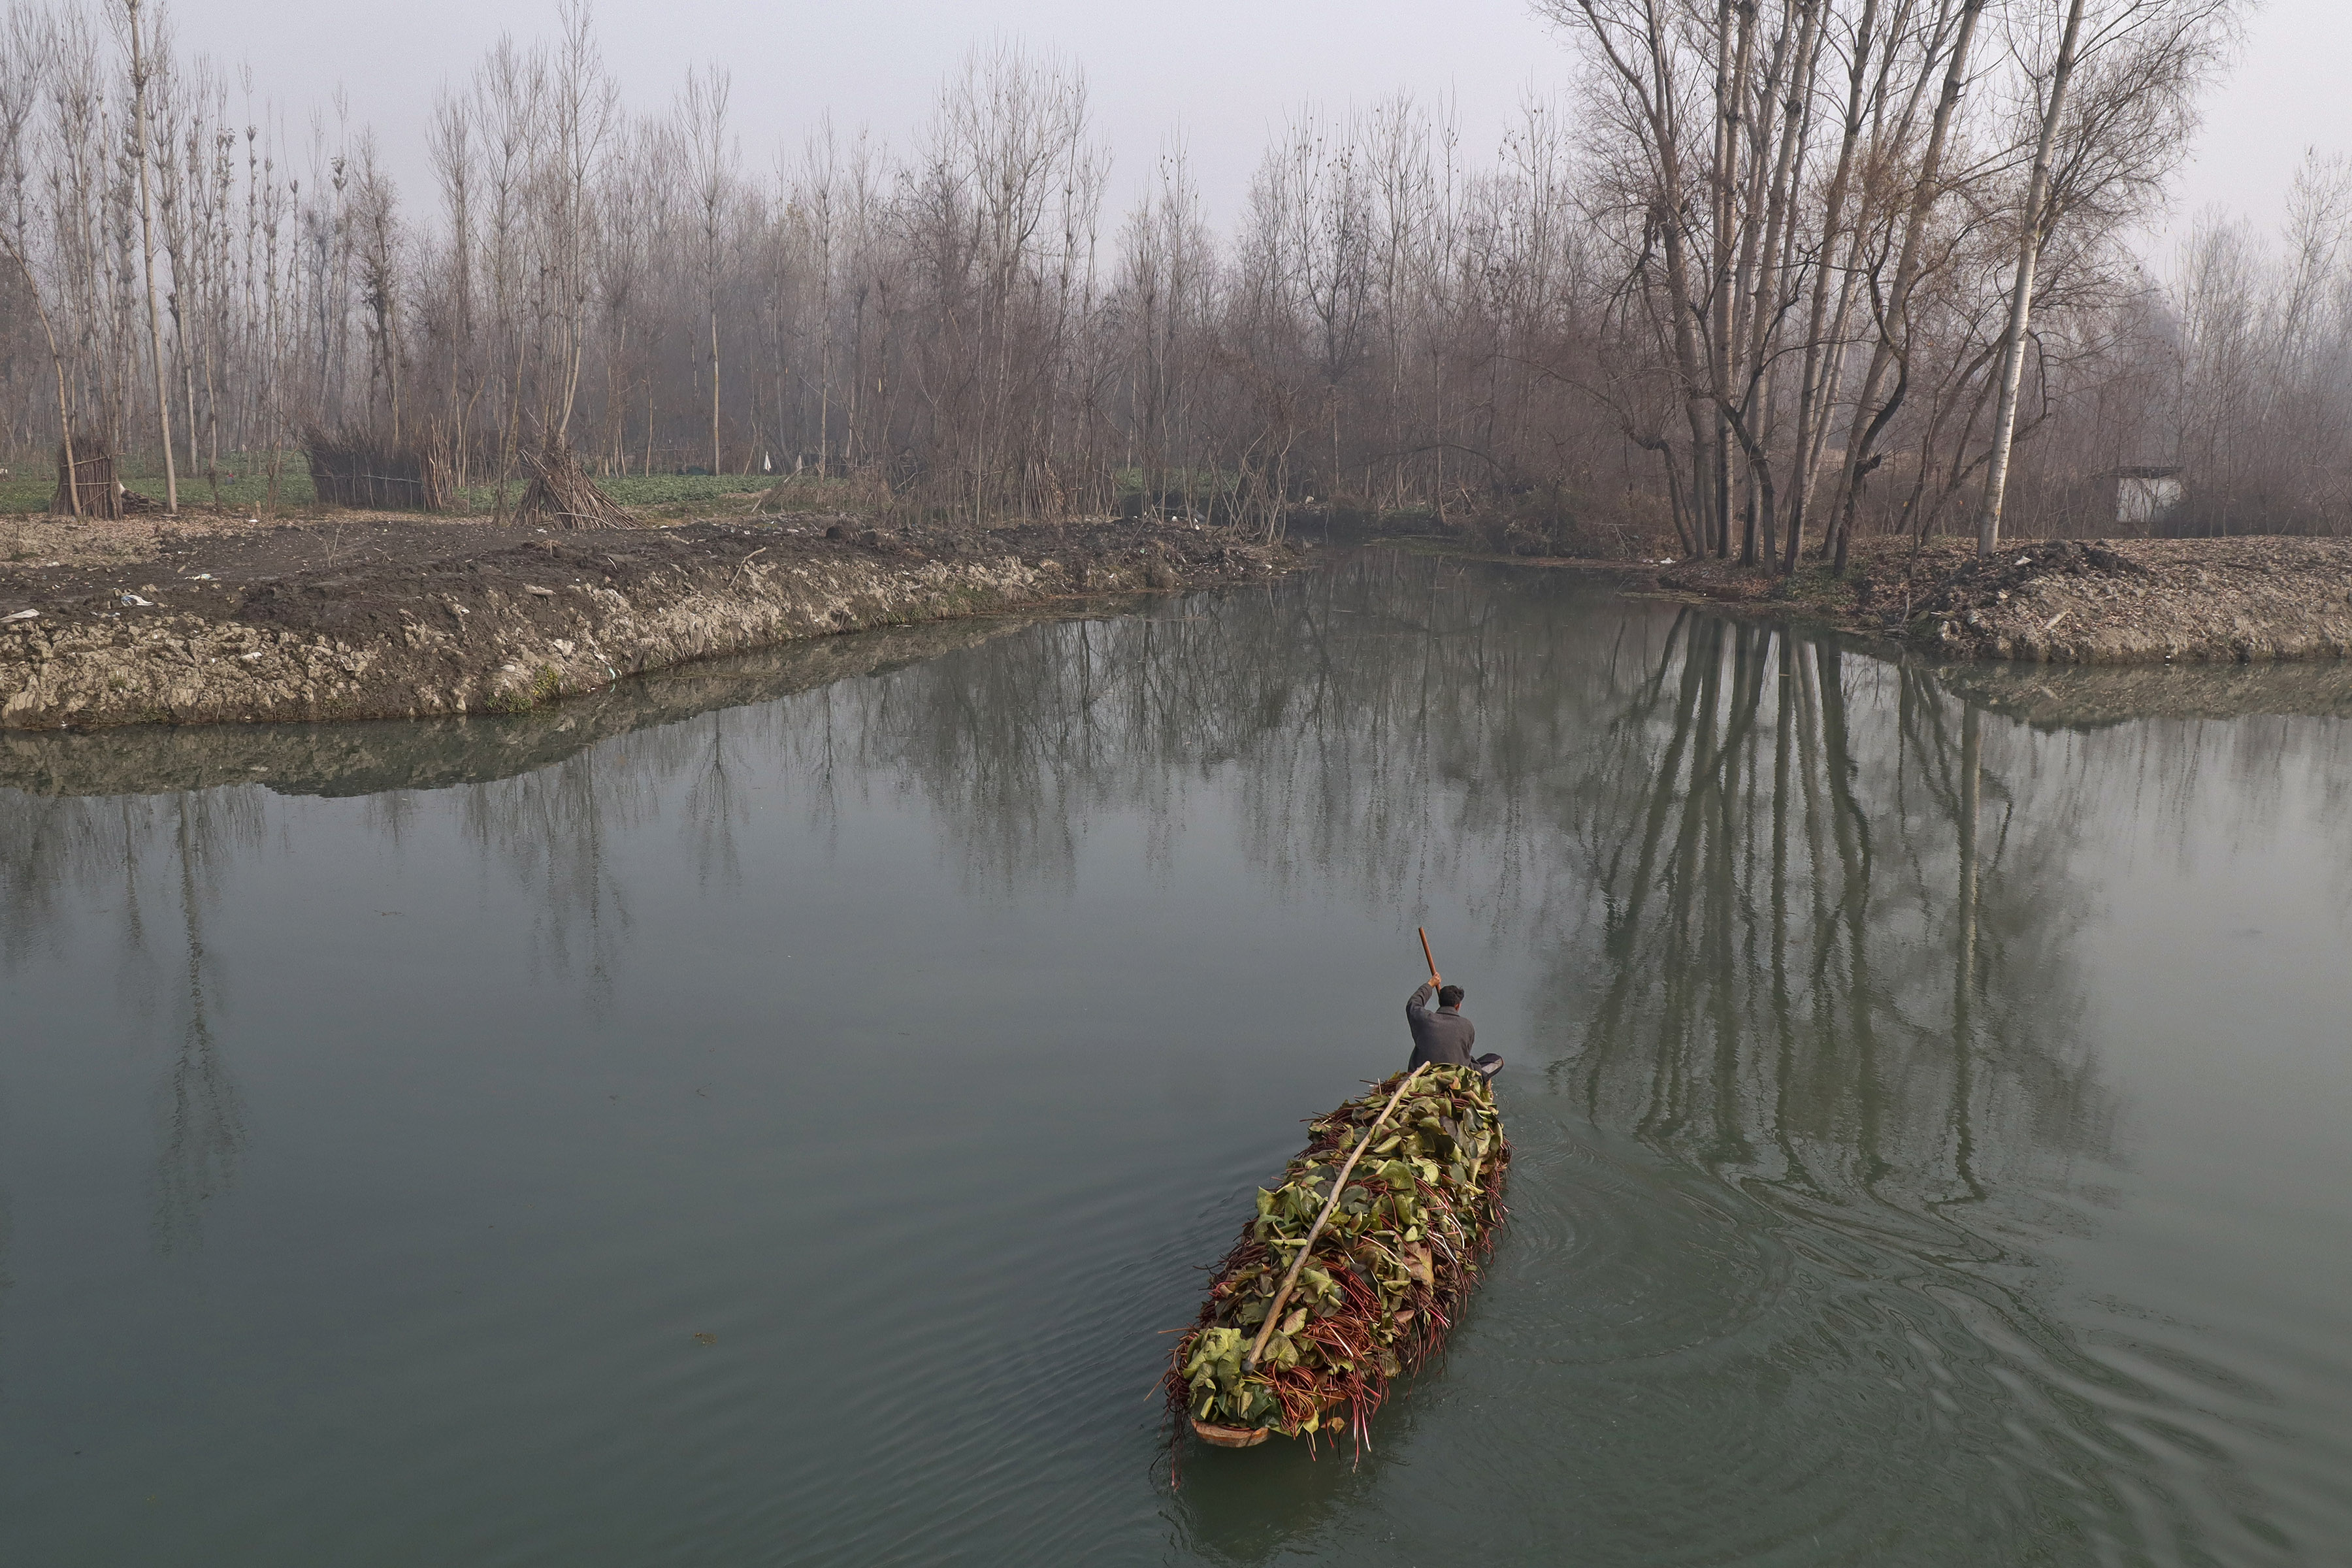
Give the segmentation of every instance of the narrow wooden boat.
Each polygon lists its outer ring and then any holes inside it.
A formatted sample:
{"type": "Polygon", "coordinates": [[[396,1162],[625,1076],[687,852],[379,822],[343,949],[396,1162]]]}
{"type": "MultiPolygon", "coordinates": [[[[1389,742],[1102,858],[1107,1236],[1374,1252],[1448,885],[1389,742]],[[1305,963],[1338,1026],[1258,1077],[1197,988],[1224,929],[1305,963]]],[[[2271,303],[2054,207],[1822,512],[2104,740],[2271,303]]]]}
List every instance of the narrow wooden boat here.
{"type": "Polygon", "coordinates": [[[1505,1213],[1500,1195],[1510,1153],[1490,1084],[1476,1068],[1428,1065],[1396,1076],[1311,1124],[1309,1142],[1275,1188],[1258,1192],[1257,1214],[1217,1268],[1197,1322],[1178,1342],[1163,1382],[1171,1411],[1203,1442],[1224,1447],[1254,1447],[1270,1437],[1350,1432],[1360,1446],[1391,1383],[1436,1355],[1475,1283],[1505,1213]]]}

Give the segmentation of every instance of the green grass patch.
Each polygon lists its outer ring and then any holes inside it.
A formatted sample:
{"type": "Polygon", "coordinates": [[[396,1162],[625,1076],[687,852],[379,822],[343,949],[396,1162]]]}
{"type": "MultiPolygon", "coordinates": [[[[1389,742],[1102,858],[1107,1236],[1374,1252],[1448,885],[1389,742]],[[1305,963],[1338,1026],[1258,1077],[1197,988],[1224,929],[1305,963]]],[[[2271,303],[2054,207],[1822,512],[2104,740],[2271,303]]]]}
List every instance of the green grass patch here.
{"type": "MultiPolygon", "coordinates": [[[[776,482],[773,475],[697,475],[653,474],[598,479],[597,483],[624,506],[688,516],[744,494],[763,491],[776,482]]],[[[219,504],[245,515],[259,515],[268,504],[267,454],[240,454],[225,460],[217,489],[219,504]]],[[[0,481],[0,514],[45,513],[56,489],[52,466],[46,458],[29,460],[0,481]]],[[[298,513],[315,510],[316,498],[307,464],[299,451],[285,454],[278,481],[278,511],[298,513]]],[[[804,477],[792,480],[794,506],[808,510],[853,510],[848,495],[851,481],[804,477]]],[[[216,498],[214,483],[203,475],[183,472],[179,478],[179,499],[184,506],[211,506],[216,498]]],[[[133,467],[119,476],[127,488],[161,500],[165,489],[163,472],[133,467]]],[[[499,503],[496,482],[468,486],[458,492],[467,512],[488,514],[499,503]]],[[[511,477],[505,487],[504,504],[510,509],[520,498],[528,480],[511,477]]]]}
{"type": "MultiPolygon", "coordinates": [[[[217,488],[218,504],[244,515],[258,515],[268,505],[268,454],[255,453],[225,458],[217,488]]],[[[45,513],[57,489],[53,459],[39,458],[16,465],[10,477],[0,479],[0,514],[45,513]]],[[[285,454],[278,481],[278,510],[283,512],[312,508],[316,499],[307,465],[299,453],[285,454]]],[[[162,469],[133,467],[117,471],[120,481],[131,490],[161,501],[167,491],[162,469]]],[[[183,506],[212,506],[215,500],[215,483],[201,473],[183,472],[178,477],[178,497],[183,506]]]]}
{"type": "Polygon", "coordinates": [[[54,479],[45,477],[30,477],[17,472],[7,479],[0,479],[0,513],[22,513],[44,511],[55,489],[54,479]]]}

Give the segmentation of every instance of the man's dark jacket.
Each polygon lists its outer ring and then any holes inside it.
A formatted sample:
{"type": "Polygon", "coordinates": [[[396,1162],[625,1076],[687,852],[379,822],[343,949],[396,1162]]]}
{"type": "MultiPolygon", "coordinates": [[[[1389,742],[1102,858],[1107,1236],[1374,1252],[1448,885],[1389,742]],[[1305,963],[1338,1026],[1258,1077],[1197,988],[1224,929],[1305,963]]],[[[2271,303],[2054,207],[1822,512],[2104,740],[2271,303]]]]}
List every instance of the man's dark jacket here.
{"type": "Polygon", "coordinates": [[[1425,1008],[1434,988],[1424,983],[1407,1003],[1405,1011],[1415,1046],[1408,1068],[1429,1064],[1475,1065],[1471,1053],[1475,1039],[1474,1025],[1453,1007],[1442,1007],[1432,1013],[1425,1008]]]}

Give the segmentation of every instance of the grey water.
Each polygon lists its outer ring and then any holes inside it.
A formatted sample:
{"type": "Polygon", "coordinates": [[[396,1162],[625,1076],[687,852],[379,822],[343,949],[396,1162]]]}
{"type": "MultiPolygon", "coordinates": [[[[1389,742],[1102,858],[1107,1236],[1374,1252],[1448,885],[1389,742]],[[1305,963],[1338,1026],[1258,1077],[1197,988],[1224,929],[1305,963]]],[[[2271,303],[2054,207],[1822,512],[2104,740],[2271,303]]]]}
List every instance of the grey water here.
{"type": "Polygon", "coordinates": [[[2153,682],[1910,664],[1800,631],[1610,595],[1570,578],[1368,555],[1266,589],[866,637],[687,670],[513,720],[9,737],[0,757],[0,1563],[31,1565],[1179,1563],[1525,1564],[2305,1564],[2352,1562],[2352,709],[2340,669],[2168,673],[2153,682]],[[1403,1062],[1421,924],[1468,995],[1516,1145],[1509,1225],[1448,1353],[1391,1401],[1366,1451],[1171,1452],[1153,1383],[1215,1259],[1317,1114],[1403,1062]]]}

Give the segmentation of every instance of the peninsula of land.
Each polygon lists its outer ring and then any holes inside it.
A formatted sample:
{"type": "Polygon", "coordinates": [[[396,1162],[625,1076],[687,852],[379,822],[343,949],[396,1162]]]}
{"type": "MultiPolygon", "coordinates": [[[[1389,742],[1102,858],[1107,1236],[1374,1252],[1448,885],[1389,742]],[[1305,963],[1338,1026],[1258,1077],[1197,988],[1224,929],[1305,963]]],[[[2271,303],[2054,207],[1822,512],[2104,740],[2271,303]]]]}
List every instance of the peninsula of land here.
{"type": "Polygon", "coordinates": [[[1957,659],[2095,665],[2247,662],[2334,658],[2352,654],[2352,540],[2240,536],[2179,540],[2042,541],[2011,543],[1987,558],[1958,542],[1885,545],[1858,552],[1843,579],[1810,568],[1787,577],[1708,560],[1661,565],[1654,574],[1659,587],[1748,609],[1798,615],[1957,659]]]}
{"type": "Polygon", "coordinates": [[[1029,609],[1061,598],[1261,582],[1296,563],[1297,552],[1181,523],[1076,522],[1058,527],[877,529],[853,520],[791,517],[658,527],[546,531],[479,521],[353,518],[238,528],[202,523],[19,524],[19,560],[0,569],[0,729],[33,730],[124,725],[439,717],[522,710],[648,670],[845,632],[1029,609]]]}

